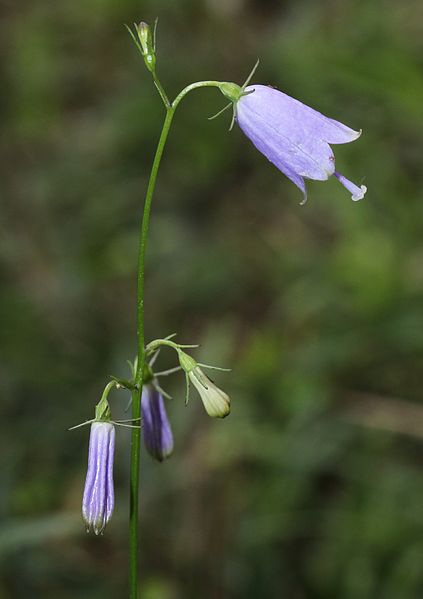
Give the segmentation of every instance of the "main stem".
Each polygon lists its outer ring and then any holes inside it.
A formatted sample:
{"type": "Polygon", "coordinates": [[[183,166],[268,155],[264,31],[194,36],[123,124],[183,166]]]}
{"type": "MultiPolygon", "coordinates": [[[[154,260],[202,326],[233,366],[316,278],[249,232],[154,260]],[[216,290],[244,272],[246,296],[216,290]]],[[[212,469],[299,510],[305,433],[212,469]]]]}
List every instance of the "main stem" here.
{"type": "MultiPolygon", "coordinates": [[[[137,369],[135,379],[137,389],[132,392],[132,419],[138,423],[141,415],[141,400],[145,362],[144,296],[145,278],[145,261],[151,206],[158,172],[163,152],[176,108],[185,95],[191,91],[203,87],[219,87],[219,81],[205,81],[192,84],[183,89],[171,105],[164,91],[156,77],[153,78],[166,108],[166,115],[154,158],[147,189],[140,232],[140,237],[138,257],[137,294],[137,369]]],[[[130,489],[130,564],[129,578],[130,599],[138,599],[138,548],[139,544],[138,531],[139,486],[140,466],[140,445],[141,433],[140,428],[133,428],[131,438],[130,489]]]]}
{"type": "MultiPolygon", "coordinates": [[[[141,226],[138,259],[137,292],[137,350],[138,362],[136,376],[137,390],[132,392],[132,417],[134,421],[138,422],[141,415],[141,399],[145,361],[144,299],[144,286],[145,260],[151,205],[158,172],[164,148],[175,110],[170,106],[167,110],[165,119],[153,162],[145,200],[141,226]]],[[[130,494],[130,570],[129,575],[130,599],[138,599],[138,547],[139,543],[138,534],[139,479],[140,473],[140,443],[141,433],[140,428],[133,428],[131,438],[130,494]]]]}

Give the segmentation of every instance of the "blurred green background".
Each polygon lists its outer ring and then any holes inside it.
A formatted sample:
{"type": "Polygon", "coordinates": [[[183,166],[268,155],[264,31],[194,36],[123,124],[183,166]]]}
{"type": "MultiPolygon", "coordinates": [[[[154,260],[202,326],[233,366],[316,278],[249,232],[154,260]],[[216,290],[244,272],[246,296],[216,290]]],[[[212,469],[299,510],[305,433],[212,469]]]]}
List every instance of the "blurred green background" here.
{"type": "MultiPolygon", "coordinates": [[[[117,507],[104,538],[87,536],[79,514],[87,457],[88,428],[67,433],[67,428],[91,417],[108,375],[127,376],[126,360],[135,353],[135,276],[138,228],[149,169],[164,115],[161,102],[123,24],[158,18],[158,70],[165,87],[172,98],[189,82],[211,78],[242,83],[257,58],[262,60],[254,81],[274,85],[330,116],[364,132],[358,143],[335,147],[339,171],[369,188],[365,201],[355,204],[337,180],[309,183],[309,204],[300,208],[301,192],[259,154],[237,128],[228,134],[229,113],[210,123],[206,118],[224,106],[224,98],[214,89],[191,93],[178,110],[163,161],[154,204],[148,259],[146,308],[148,339],[177,331],[181,340],[201,343],[198,359],[233,368],[231,374],[217,373],[214,380],[232,396],[232,415],[224,421],[210,421],[196,395],[185,409],[182,376],[170,377],[167,389],[176,398],[168,404],[175,437],[175,453],[167,463],[157,465],[143,452],[141,478],[141,599],[374,599],[417,599],[423,597],[423,513],[421,380],[423,368],[423,11],[421,0],[289,1],[253,0],[103,1],[2,0],[0,30],[1,67],[0,358],[1,393],[0,430],[0,599],[125,598],[127,593],[127,546],[129,431],[118,429],[115,472],[117,507]]],[[[115,418],[122,417],[128,397],[122,392],[111,397],[115,418]]],[[[173,366],[173,355],[164,351],[159,359],[161,368],[173,366]]]]}

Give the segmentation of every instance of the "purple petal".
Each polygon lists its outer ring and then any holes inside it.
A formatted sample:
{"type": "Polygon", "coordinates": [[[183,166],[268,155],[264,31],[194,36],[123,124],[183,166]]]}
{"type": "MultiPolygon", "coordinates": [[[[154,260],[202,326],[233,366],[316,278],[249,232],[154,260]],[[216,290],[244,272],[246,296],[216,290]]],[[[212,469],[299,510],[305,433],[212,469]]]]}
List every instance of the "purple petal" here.
{"type": "Polygon", "coordinates": [[[143,387],[141,403],[143,432],[144,434],[144,441],[147,451],[157,460],[162,461],[172,453],[173,449],[173,435],[167,415],[163,397],[150,383],[143,387]]]}
{"type": "Polygon", "coordinates": [[[358,132],[335,120],[327,117],[310,107],[282,92],[271,87],[260,85],[248,86],[245,91],[256,90],[241,100],[244,105],[246,100],[251,109],[260,113],[266,106],[266,121],[274,127],[281,130],[289,137],[301,128],[306,131],[314,131],[319,138],[331,144],[339,144],[352,142],[361,135],[361,131],[358,132]]]}
{"type": "Polygon", "coordinates": [[[107,458],[106,477],[106,497],[105,524],[109,521],[112,515],[114,508],[114,490],[113,467],[114,458],[115,438],[115,430],[113,426],[112,432],[109,437],[109,442],[107,458]]]}
{"type": "Polygon", "coordinates": [[[92,423],[91,428],[89,446],[88,468],[83,498],[82,508],[83,516],[88,528],[92,528],[96,534],[100,534],[104,529],[113,512],[114,504],[113,463],[114,454],[115,432],[114,426],[108,422],[97,421],[92,423]]]}
{"type": "Polygon", "coordinates": [[[298,110],[297,106],[286,102],[285,98],[291,99],[280,92],[264,86],[254,86],[246,89],[254,92],[242,97],[237,104],[237,120],[241,128],[257,148],[274,164],[282,171],[287,169],[298,176],[319,180],[325,180],[335,172],[335,161],[333,152],[324,136],[326,117],[322,117],[323,127],[318,118],[308,118],[308,111],[298,110]]]}
{"type": "Polygon", "coordinates": [[[303,199],[301,202],[302,205],[307,202],[307,192],[305,184],[304,178],[297,174],[287,167],[282,164],[278,167],[283,174],[289,178],[303,193],[303,199]]]}
{"type": "Polygon", "coordinates": [[[360,188],[341,174],[335,171],[334,175],[347,190],[351,192],[353,201],[357,201],[363,199],[367,190],[367,187],[363,185],[360,188]]]}

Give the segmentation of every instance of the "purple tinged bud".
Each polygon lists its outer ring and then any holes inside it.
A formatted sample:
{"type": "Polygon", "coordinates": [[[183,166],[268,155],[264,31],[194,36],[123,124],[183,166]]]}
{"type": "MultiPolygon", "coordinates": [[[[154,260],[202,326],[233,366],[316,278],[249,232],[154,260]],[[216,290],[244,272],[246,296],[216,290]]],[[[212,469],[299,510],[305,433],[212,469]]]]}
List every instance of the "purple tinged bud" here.
{"type": "Polygon", "coordinates": [[[144,435],[144,443],[151,456],[161,462],[165,459],[170,456],[173,450],[173,436],[166,410],[163,395],[150,384],[146,384],[143,388],[141,403],[143,433],[144,435]]]}
{"type": "Polygon", "coordinates": [[[114,507],[113,465],[115,440],[115,429],[112,423],[105,421],[94,421],[91,425],[89,445],[88,467],[83,498],[82,509],[83,518],[87,526],[87,530],[93,530],[97,536],[101,534],[112,515],[114,507]]]}
{"type": "Polygon", "coordinates": [[[330,145],[348,143],[357,139],[361,133],[353,130],[339,122],[325,116],[308,106],[273,88],[261,85],[253,85],[245,88],[246,95],[242,95],[236,105],[236,118],[239,126],[260,152],[300,188],[306,202],[306,192],[304,178],[319,180],[326,180],[333,175],[351,192],[353,201],[364,198],[366,186],[357,187],[340,174],[335,172],[335,158],[330,145]]]}

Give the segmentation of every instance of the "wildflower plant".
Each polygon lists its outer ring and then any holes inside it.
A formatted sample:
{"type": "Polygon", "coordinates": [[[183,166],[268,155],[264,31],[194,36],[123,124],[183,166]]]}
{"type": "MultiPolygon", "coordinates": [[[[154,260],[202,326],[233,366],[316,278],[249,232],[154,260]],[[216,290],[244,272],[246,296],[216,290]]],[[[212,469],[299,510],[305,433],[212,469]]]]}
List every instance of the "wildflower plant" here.
{"type": "Polygon", "coordinates": [[[114,504],[113,469],[115,434],[115,425],[131,428],[129,538],[130,551],[129,594],[131,599],[138,598],[138,509],[141,435],[150,455],[161,463],[173,453],[174,440],[166,408],[169,396],[161,385],[161,379],[177,372],[184,374],[186,383],[185,404],[189,401],[191,385],[197,391],[209,416],[215,418],[225,418],[230,412],[231,404],[229,396],[216,385],[205,373],[207,369],[228,370],[214,366],[199,363],[185,350],[194,350],[198,345],[176,343],[174,334],[145,343],[144,329],[145,316],[144,307],[145,265],[151,206],[161,159],[176,110],[187,94],[197,89],[208,87],[216,87],[229,102],[211,120],[232,106],[231,130],[235,122],[258,149],[303,192],[303,204],[306,199],[305,179],[327,180],[332,174],[351,192],[353,201],[361,199],[367,190],[364,186],[358,187],[335,170],[335,159],[330,145],[352,142],[361,134],[273,88],[262,85],[250,85],[257,63],[244,85],[212,80],[199,81],[186,86],[171,102],[157,75],[156,44],[156,23],[153,30],[144,22],[127,29],[143,59],[164,106],[165,118],[153,161],[145,198],[139,241],[137,283],[137,354],[133,363],[129,362],[131,374],[128,379],[114,377],[106,386],[95,411],[95,418],[78,426],[91,425],[88,465],[82,510],[87,529],[101,534],[112,515],[114,504]],[[124,389],[131,393],[132,416],[129,420],[112,422],[108,396],[112,389],[124,389]],[[175,351],[177,362],[175,367],[165,371],[156,370],[156,363],[160,352],[164,347],[175,351]]]}

